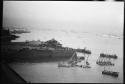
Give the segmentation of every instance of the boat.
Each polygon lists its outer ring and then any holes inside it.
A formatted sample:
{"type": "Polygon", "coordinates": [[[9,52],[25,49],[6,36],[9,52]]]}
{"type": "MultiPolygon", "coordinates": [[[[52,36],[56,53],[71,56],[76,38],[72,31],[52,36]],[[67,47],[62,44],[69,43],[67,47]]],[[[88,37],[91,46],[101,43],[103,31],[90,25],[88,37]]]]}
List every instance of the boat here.
{"type": "Polygon", "coordinates": [[[100,52],[100,57],[104,57],[117,59],[118,57],[116,54],[112,55],[101,53],[100,52]]]}
{"type": "Polygon", "coordinates": [[[79,60],[85,60],[85,57],[80,57],[79,60]]]}
{"type": "Polygon", "coordinates": [[[110,66],[114,66],[114,64],[109,61],[105,62],[96,62],[96,64],[103,66],[107,65],[106,66],[112,65],[110,66]]]}
{"type": "Polygon", "coordinates": [[[114,66],[115,64],[111,62],[110,58],[105,58],[107,59],[101,58],[99,57],[96,62],[96,64],[103,66],[111,66],[109,65],[114,66]],[[109,60],[108,61],[108,59],[109,59],[109,60]]]}
{"type": "Polygon", "coordinates": [[[120,72],[116,72],[105,70],[101,72],[103,73],[101,74],[109,75],[114,77],[118,77],[119,73],[120,72]]]}

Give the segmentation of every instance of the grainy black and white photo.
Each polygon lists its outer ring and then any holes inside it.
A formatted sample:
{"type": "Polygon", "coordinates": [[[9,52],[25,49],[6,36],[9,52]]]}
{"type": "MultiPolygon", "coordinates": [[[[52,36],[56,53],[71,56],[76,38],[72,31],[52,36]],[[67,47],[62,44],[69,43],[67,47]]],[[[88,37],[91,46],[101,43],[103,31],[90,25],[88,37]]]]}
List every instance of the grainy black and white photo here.
{"type": "Polygon", "coordinates": [[[108,0],[104,2],[94,1],[3,1],[3,20],[2,24],[3,24],[1,31],[1,41],[2,63],[1,63],[3,71],[2,81],[6,84],[13,83],[123,83],[123,38],[124,6],[124,2],[117,2],[112,0],[108,0]]]}

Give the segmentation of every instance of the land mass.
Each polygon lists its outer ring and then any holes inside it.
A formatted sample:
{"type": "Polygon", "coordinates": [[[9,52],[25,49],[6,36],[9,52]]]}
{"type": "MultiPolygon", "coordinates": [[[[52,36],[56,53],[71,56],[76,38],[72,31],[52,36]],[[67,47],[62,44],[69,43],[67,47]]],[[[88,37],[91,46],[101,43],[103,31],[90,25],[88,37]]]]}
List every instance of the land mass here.
{"type": "Polygon", "coordinates": [[[44,42],[45,41],[39,41],[41,40],[34,41],[36,40],[30,41],[26,40],[25,42],[12,42],[12,40],[14,40],[19,37],[14,35],[8,30],[4,30],[3,28],[2,33],[2,38],[1,36],[2,41],[1,44],[2,42],[1,48],[2,56],[2,60],[3,60],[7,62],[34,62],[51,61],[68,60],[70,58],[71,58],[74,53],[75,52],[77,51],[86,53],[91,54],[91,52],[84,49],[75,49],[67,47],[63,47],[62,44],[53,38],[49,40],[44,42]]]}

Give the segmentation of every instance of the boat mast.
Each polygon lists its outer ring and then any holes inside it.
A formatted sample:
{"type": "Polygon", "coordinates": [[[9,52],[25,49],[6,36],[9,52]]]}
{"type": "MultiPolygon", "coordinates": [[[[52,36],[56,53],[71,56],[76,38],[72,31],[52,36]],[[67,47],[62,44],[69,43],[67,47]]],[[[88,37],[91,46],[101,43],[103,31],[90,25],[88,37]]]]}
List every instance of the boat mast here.
{"type": "Polygon", "coordinates": [[[89,53],[86,60],[87,63],[89,55],[89,53]]]}

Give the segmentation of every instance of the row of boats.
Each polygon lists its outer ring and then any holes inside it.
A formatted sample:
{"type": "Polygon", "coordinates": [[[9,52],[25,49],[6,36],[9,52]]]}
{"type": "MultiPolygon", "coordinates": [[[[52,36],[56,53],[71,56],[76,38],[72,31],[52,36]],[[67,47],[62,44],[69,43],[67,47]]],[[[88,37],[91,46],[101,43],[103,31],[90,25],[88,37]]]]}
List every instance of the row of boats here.
{"type": "MultiPolygon", "coordinates": [[[[111,62],[110,58],[111,59],[117,59],[118,58],[116,54],[112,55],[101,53],[100,52],[100,56],[98,60],[97,58],[96,64],[100,65],[101,66],[105,66],[103,67],[108,66],[114,66],[115,64],[111,62]]],[[[114,77],[118,77],[119,73],[120,72],[109,71],[111,70],[105,70],[105,68],[102,72],[103,75],[109,75],[114,77]]]]}
{"type": "Polygon", "coordinates": [[[96,62],[96,64],[97,64],[101,66],[114,66],[115,64],[111,62],[111,61],[107,59],[105,60],[99,57],[96,62]]]}
{"type": "Polygon", "coordinates": [[[111,55],[102,53],[100,53],[100,57],[97,59],[96,64],[103,66],[106,66],[104,65],[109,66],[111,65],[112,66],[116,65],[109,60],[113,58],[113,59],[116,58],[114,59],[119,58],[115,55],[111,55]],[[105,59],[107,60],[104,60],[105,59]]]}

